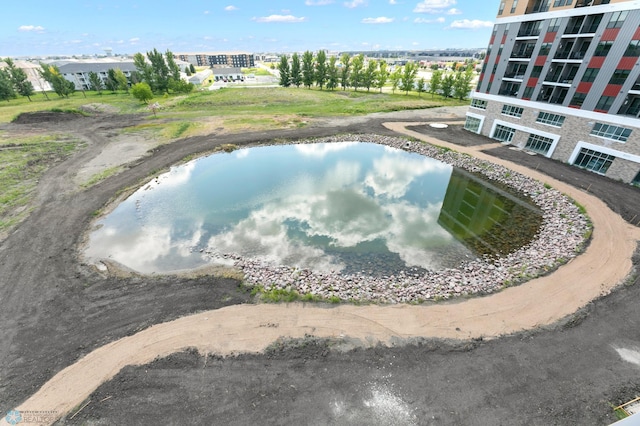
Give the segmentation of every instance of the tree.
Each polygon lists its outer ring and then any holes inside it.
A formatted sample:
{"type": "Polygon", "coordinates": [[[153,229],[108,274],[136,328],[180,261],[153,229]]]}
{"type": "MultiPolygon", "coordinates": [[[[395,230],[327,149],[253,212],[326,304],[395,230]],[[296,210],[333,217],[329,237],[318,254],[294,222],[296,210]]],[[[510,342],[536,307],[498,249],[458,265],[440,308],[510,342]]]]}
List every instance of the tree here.
{"type": "Polygon", "coordinates": [[[129,84],[126,76],[122,70],[118,68],[113,71],[115,82],[116,82],[116,86],[118,90],[125,90],[128,94],[129,88],[129,84]]]}
{"type": "Polygon", "coordinates": [[[89,73],[89,79],[90,89],[97,92],[101,95],[104,87],[103,81],[102,80],[98,74],[92,71],[90,72],[89,73]]]}
{"type": "Polygon", "coordinates": [[[149,100],[153,99],[153,93],[150,86],[146,82],[137,83],[131,87],[131,92],[132,96],[133,96],[140,101],[148,104],[149,100]]]}
{"type": "Polygon", "coordinates": [[[329,63],[327,69],[327,81],[326,85],[327,89],[332,90],[338,87],[339,79],[339,75],[337,65],[337,56],[330,56],[329,63]]]}
{"type": "Polygon", "coordinates": [[[363,84],[364,55],[363,54],[358,54],[352,61],[352,67],[350,79],[352,88],[353,87],[356,92],[360,86],[361,88],[363,84]]]}
{"type": "Polygon", "coordinates": [[[441,91],[443,96],[447,98],[451,96],[453,89],[455,81],[453,74],[449,73],[442,80],[441,91]]]}
{"type": "Polygon", "coordinates": [[[302,58],[302,80],[305,87],[310,88],[314,81],[313,53],[307,50],[303,53],[302,58]]]}
{"type": "Polygon", "coordinates": [[[439,65],[437,63],[433,63],[430,65],[430,69],[434,71],[437,70],[439,70],[439,65]]]}
{"type": "Polygon", "coordinates": [[[34,88],[32,84],[28,79],[26,73],[20,68],[16,67],[14,63],[10,58],[6,58],[5,62],[7,65],[9,75],[12,83],[15,90],[19,95],[27,97],[31,102],[31,96],[34,92],[34,88]]]}
{"type": "Polygon", "coordinates": [[[192,73],[189,67],[188,66],[185,70],[185,72],[187,76],[188,77],[192,76],[192,73]]]}
{"type": "Polygon", "coordinates": [[[461,100],[465,99],[471,90],[472,86],[473,72],[473,68],[468,68],[463,72],[458,72],[455,77],[453,88],[453,96],[461,100]]]}
{"type": "Polygon", "coordinates": [[[166,63],[168,67],[170,74],[171,79],[175,81],[177,81],[181,80],[180,68],[179,67],[175,61],[173,53],[169,50],[168,49],[165,53],[166,63]]]}
{"type": "Polygon", "coordinates": [[[15,90],[12,83],[10,73],[4,69],[0,69],[0,100],[4,100],[8,101],[16,97],[15,90]]]}
{"type": "Polygon", "coordinates": [[[40,73],[41,77],[45,79],[51,86],[56,94],[61,97],[67,97],[75,91],[75,84],[72,82],[65,79],[60,72],[59,68],[54,65],[48,65],[41,63],[41,69],[37,71],[40,73]]]}
{"type": "Polygon", "coordinates": [[[315,77],[316,83],[322,90],[327,80],[327,58],[325,50],[320,50],[316,56],[315,77]]]}
{"type": "Polygon", "coordinates": [[[362,84],[369,92],[370,87],[374,85],[377,77],[377,71],[378,65],[376,61],[370,60],[368,63],[366,68],[363,74],[362,84]]]}
{"type": "Polygon", "coordinates": [[[418,69],[417,64],[412,62],[408,62],[403,69],[400,86],[401,90],[405,91],[405,94],[414,89],[415,85],[415,81],[418,69]]]}
{"type": "Polygon", "coordinates": [[[290,76],[290,71],[288,58],[284,54],[280,60],[278,67],[279,74],[280,76],[280,80],[279,84],[283,87],[289,87],[291,83],[290,76]]]}
{"type": "Polygon", "coordinates": [[[291,84],[299,88],[302,83],[301,64],[300,57],[297,52],[292,55],[291,71],[290,74],[291,84]]]}
{"type": "Polygon", "coordinates": [[[154,87],[154,81],[153,83],[154,76],[153,69],[147,61],[145,57],[142,53],[136,53],[133,58],[136,69],[136,74],[139,79],[138,83],[139,82],[146,82],[150,87],[154,87]]]}
{"type": "Polygon", "coordinates": [[[346,88],[349,84],[350,77],[351,57],[348,53],[344,53],[341,57],[341,62],[342,66],[341,71],[341,86],[344,91],[346,88]]]}
{"type": "Polygon", "coordinates": [[[392,93],[395,93],[396,88],[397,89],[402,77],[402,68],[398,67],[395,68],[395,69],[390,75],[389,79],[391,83],[392,87],[392,93]]]}
{"type": "Polygon", "coordinates": [[[376,86],[380,91],[380,93],[382,93],[382,89],[386,83],[389,78],[389,72],[388,70],[386,61],[382,60],[380,60],[378,65],[378,69],[377,76],[375,84],[376,86]]]}
{"type": "Polygon", "coordinates": [[[118,89],[118,83],[116,75],[115,69],[109,69],[107,73],[107,78],[105,82],[105,87],[113,93],[115,93],[118,89]]]}
{"type": "Polygon", "coordinates": [[[420,97],[421,93],[422,93],[426,91],[426,82],[423,76],[416,82],[416,89],[420,97]]]}
{"type": "Polygon", "coordinates": [[[148,82],[153,91],[159,93],[168,93],[172,70],[170,70],[165,60],[165,56],[154,48],[153,50],[147,53],[147,57],[151,64],[153,75],[153,81],[154,85],[148,82]]]}
{"type": "Polygon", "coordinates": [[[440,70],[435,70],[432,74],[431,78],[429,82],[429,87],[428,91],[432,94],[432,98],[441,90],[442,86],[442,71],[440,70]]]}
{"type": "Polygon", "coordinates": [[[190,64],[189,69],[191,73],[191,74],[195,74],[196,72],[195,66],[192,64],[190,64]]]}

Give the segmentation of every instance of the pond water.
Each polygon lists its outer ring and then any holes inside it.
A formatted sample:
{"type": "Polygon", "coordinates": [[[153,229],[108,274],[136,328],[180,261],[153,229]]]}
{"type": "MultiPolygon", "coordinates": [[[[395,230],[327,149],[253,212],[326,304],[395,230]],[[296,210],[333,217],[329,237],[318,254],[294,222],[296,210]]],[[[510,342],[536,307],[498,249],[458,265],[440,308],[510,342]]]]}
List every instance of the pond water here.
{"type": "Polygon", "coordinates": [[[165,272],[195,268],[213,263],[230,263],[214,254],[233,253],[271,263],[323,271],[333,270],[345,273],[391,274],[407,269],[432,269],[453,268],[480,255],[499,255],[515,250],[533,238],[542,218],[532,205],[474,175],[427,157],[382,145],[359,142],[337,142],[256,147],[211,155],[175,167],[144,185],[102,219],[91,233],[85,254],[92,261],[113,260],[142,273],[165,272]]]}

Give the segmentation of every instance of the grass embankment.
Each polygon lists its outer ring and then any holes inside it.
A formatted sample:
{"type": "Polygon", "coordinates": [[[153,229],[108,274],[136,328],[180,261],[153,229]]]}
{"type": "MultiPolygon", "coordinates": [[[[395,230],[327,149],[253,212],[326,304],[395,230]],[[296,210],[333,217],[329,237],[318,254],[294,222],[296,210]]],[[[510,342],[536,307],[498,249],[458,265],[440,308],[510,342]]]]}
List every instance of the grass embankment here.
{"type": "Polygon", "coordinates": [[[65,135],[55,135],[24,137],[13,137],[0,133],[0,184],[0,236],[21,220],[29,213],[29,205],[40,176],[50,167],[68,156],[78,147],[79,142],[65,135]]]}

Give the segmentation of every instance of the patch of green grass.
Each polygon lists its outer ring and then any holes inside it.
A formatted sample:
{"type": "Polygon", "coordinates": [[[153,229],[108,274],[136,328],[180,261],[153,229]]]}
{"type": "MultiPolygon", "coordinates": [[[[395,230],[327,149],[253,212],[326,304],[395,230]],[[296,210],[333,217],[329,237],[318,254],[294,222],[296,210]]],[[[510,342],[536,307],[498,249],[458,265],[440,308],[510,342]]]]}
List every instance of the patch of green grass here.
{"type": "Polygon", "coordinates": [[[0,140],[0,187],[0,231],[6,231],[24,219],[29,212],[29,206],[39,179],[44,172],[53,165],[68,157],[80,144],[78,141],[70,139],[67,135],[54,135],[30,137],[10,137],[4,134],[0,140]]]}
{"type": "Polygon", "coordinates": [[[109,168],[99,173],[93,175],[85,182],[81,184],[81,187],[88,188],[104,180],[109,177],[118,173],[123,169],[120,165],[115,167],[109,168]]]}

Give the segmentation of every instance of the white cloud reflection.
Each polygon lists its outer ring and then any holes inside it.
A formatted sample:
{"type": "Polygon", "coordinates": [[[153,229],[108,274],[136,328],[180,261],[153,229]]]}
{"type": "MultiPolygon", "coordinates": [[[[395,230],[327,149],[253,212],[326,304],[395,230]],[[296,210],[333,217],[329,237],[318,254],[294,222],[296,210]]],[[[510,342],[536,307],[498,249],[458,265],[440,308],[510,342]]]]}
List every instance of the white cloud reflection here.
{"type": "Polygon", "coordinates": [[[327,154],[336,152],[341,151],[359,143],[360,142],[338,142],[334,143],[314,144],[299,144],[295,145],[295,150],[305,156],[321,158],[325,157],[327,154]]]}

